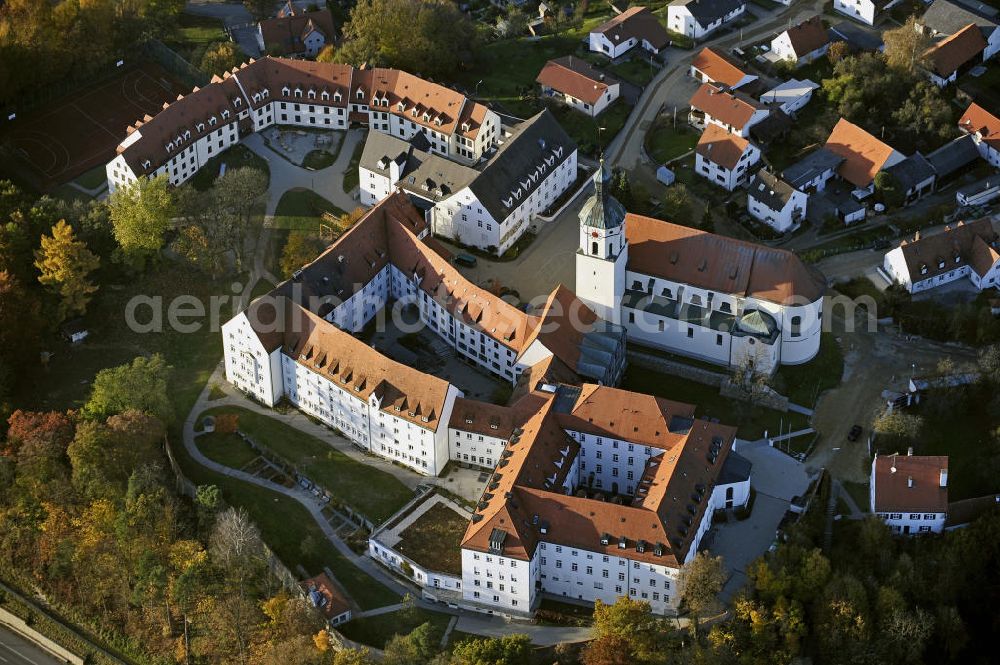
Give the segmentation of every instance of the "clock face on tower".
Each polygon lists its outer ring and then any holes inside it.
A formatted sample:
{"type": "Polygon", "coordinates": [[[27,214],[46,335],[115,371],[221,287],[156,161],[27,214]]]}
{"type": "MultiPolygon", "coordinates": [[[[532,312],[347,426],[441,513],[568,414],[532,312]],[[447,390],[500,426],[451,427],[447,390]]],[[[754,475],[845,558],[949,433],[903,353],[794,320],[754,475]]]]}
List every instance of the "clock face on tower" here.
{"type": "Polygon", "coordinates": [[[599,233],[596,231],[592,231],[592,237],[597,238],[599,237],[599,233]]]}

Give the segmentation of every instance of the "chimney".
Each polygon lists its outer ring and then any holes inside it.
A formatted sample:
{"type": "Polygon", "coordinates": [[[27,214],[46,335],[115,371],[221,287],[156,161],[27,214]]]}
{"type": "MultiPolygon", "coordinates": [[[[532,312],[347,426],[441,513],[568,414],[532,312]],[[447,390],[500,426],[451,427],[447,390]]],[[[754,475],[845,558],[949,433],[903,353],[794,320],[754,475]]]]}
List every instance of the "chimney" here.
{"type": "Polygon", "coordinates": [[[913,447],[911,446],[912,447],[908,447],[907,452],[907,456],[913,457],[913,447]]]}
{"type": "Polygon", "coordinates": [[[913,480],[912,476],[908,476],[907,483],[908,488],[912,488],[913,486],[913,480]]]}
{"type": "Polygon", "coordinates": [[[948,471],[945,467],[939,470],[939,486],[943,488],[947,487],[948,471]]]}

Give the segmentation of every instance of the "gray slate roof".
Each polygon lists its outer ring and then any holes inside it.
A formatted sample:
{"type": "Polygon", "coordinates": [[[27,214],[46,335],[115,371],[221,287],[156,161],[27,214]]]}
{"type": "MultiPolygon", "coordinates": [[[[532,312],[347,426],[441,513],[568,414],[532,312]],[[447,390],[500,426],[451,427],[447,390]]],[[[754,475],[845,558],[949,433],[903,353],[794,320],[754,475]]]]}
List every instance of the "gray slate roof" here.
{"type": "Polygon", "coordinates": [[[795,191],[793,187],[762,167],[754,176],[749,184],[749,196],[758,201],[770,209],[778,211],[782,210],[791,198],[795,191]]]}
{"type": "Polygon", "coordinates": [[[831,41],[845,41],[854,49],[866,51],[877,51],[882,45],[882,40],[880,35],[870,33],[859,26],[849,21],[844,21],[833,26],[829,29],[831,41]]]}
{"type": "Polygon", "coordinates": [[[746,458],[734,451],[731,451],[725,461],[718,477],[717,484],[730,484],[738,482],[744,482],[750,478],[752,463],[746,458]]]}
{"type": "Polygon", "coordinates": [[[792,187],[799,188],[825,171],[838,168],[844,159],[826,148],[821,147],[808,155],[798,162],[785,169],[781,175],[792,187]]]}
{"type": "Polygon", "coordinates": [[[886,169],[900,184],[904,191],[916,188],[937,174],[931,164],[921,153],[917,152],[898,163],[886,169]]]}
{"type": "Polygon", "coordinates": [[[601,229],[609,229],[621,226],[624,222],[626,214],[625,207],[605,190],[603,160],[600,167],[593,177],[594,193],[585,204],[579,214],[581,225],[601,229]]]}
{"type": "Polygon", "coordinates": [[[927,159],[935,170],[939,178],[947,177],[965,166],[978,160],[980,156],[972,135],[966,134],[953,140],[929,154],[927,159]]]}
{"type": "Polygon", "coordinates": [[[956,33],[971,22],[979,26],[987,38],[998,26],[997,9],[984,4],[974,2],[967,4],[954,3],[948,0],[935,0],[919,20],[921,24],[943,35],[951,35],[956,33]]]}
{"type": "Polygon", "coordinates": [[[548,110],[544,110],[517,126],[510,137],[499,147],[496,153],[481,170],[479,175],[471,185],[472,191],[497,222],[503,220],[543,182],[544,178],[567,159],[577,148],[576,144],[566,133],[548,110]],[[512,192],[520,187],[522,191],[520,197],[513,197],[512,192]],[[529,177],[534,173],[539,173],[534,182],[529,177]],[[506,205],[505,201],[511,201],[511,206],[506,205]]]}
{"type": "Polygon", "coordinates": [[[718,20],[726,15],[747,4],[747,0],[674,0],[669,5],[674,6],[685,6],[701,26],[705,27],[718,20]]]}
{"type": "Polygon", "coordinates": [[[390,160],[401,160],[406,163],[397,186],[418,197],[436,202],[450,196],[468,186],[498,223],[538,188],[547,176],[576,150],[576,146],[549,111],[545,110],[515,127],[511,135],[485,164],[476,167],[464,165],[423,149],[427,144],[425,138],[419,135],[409,142],[377,131],[369,131],[360,162],[360,166],[382,175],[388,175],[390,160]],[[512,190],[522,189],[520,197],[513,197],[512,190]],[[529,177],[536,173],[534,181],[529,177]]]}

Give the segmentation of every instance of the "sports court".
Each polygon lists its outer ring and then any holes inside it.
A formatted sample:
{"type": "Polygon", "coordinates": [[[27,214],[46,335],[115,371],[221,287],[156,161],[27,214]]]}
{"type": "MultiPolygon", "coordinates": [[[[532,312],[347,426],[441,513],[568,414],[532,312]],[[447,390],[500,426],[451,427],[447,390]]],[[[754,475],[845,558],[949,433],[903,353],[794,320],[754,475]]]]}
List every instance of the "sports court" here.
{"type": "Polygon", "coordinates": [[[146,62],[123,67],[112,77],[76,91],[47,105],[28,112],[0,129],[0,143],[20,162],[13,166],[17,175],[44,191],[75,178],[89,170],[110,160],[115,155],[115,146],[126,136],[126,128],[147,113],[153,115],[162,108],[164,102],[176,99],[178,94],[187,92],[187,87],[158,64],[146,62]]]}

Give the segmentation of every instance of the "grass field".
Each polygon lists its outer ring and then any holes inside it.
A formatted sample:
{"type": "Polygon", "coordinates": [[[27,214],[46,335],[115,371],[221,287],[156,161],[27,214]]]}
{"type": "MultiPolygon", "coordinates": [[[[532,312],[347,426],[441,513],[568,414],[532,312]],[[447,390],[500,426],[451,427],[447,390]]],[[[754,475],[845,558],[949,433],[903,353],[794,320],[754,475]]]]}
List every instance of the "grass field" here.
{"type": "Polygon", "coordinates": [[[216,407],[204,414],[236,413],[239,417],[239,429],[253,438],[258,443],[297,467],[299,471],[327,489],[339,500],[365,515],[376,523],[383,521],[395,513],[413,496],[411,491],[392,475],[348,457],[325,442],[289,426],[276,419],[244,409],[233,407],[216,407]]]}
{"type": "Polygon", "coordinates": [[[648,58],[644,58],[641,54],[631,59],[615,65],[609,65],[605,67],[611,73],[620,78],[644,88],[660,69],[655,61],[651,65],[648,58]]]}
{"type": "Polygon", "coordinates": [[[645,148],[656,164],[664,164],[694,149],[699,139],[699,133],[681,121],[675,128],[670,120],[657,121],[652,131],[647,134],[645,148]]]}
{"type": "Polygon", "coordinates": [[[737,426],[739,438],[754,440],[761,438],[766,430],[772,436],[781,430],[785,431],[802,429],[808,426],[808,418],[798,413],[783,413],[775,410],[754,406],[749,403],[725,397],[719,394],[718,388],[670,375],[630,365],[626,372],[622,387],[628,390],[655,395],[669,399],[697,405],[696,416],[706,418],[718,418],[722,423],[737,426]]]}
{"type": "Polygon", "coordinates": [[[773,386],[778,392],[786,396],[794,403],[811,408],[814,404],[819,394],[840,385],[844,368],[843,355],[832,332],[822,333],[819,352],[814,360],[801,365],[784,365],[779,368],[774,379],[773,386]]]}
{"type": "Polygon", "coordinates": [[[355,147],[348,165],[344,173],[342,183],[342,188],[344,192],[350,194],[353,190],[359,186],[359,164],[364,148],[364,141],[360,141],[355,147]]]}
{"type": "Polygon", "coordinates": [[[283,194],[276,208],[272,226],[277,229],[281,229],[318,234],[322,214],[326,212],[339,216],[346,214],[343,210],[313,191],[304,189],[292,189],[283,194]]]}
{"type": "Polygon", "coordinates": [[[305,507],[290,497],[209,471],[189,458],[183,446],[174,444],[173,451],[185,475],[196,484],[213,484],[221,488],[227,504],[244,507],[260,529],[265,541],[286,566],[294,569],[300,565],[311,575],[318,574],[327,565],[334,573],[336,578],[363,609],[372,609],[399,602],[399,597],[386,587],[369,576],[342,555],[328,540],[305,507]]]}
{"type": "Polygon", "coordinates": [[[164,40],[166,44],[197,67],[198,63],[193,60],[199,60],[206,47],[213,43],[228,40],[223,29],[222,20],[215,18],[182,13],[177,16],[178,28],[173,35],[164,40]]]}
{"type": "Polygon", "coordinates": [[[270,179],[270,168],[267,161],[242,144],[238,144],[229,148],[222,153],[209,160],[191,179],[191,183],[197,190],[202,191],[209,189],[220,175],[221,167],[224,162],[227,171],[243,167],[252,167],[264,173],[270,179]]]}
{"type": "Polygon", "coordinates": [[[457,575],[461,575],[461,542],[470,521],[445,504],[437,503],[429,509],[419,518],[402,532],[400,541],[394,548],[418,564],[440,571],[457,575]]]}
{"type": "Polygon", "coordinates": [[[214,461],[237,470],[242,468],[258,457],[258,453],[238,435],[234,433],[211,432],[199,436],[196,440],[197,446],[205,456],[214,461]]]}
{"type": "Polygon", "coordinates": [[[417,608],[384,614],[355,619],[346,624],[338,627],[339,631],[352,640],[381,649],[395,635],[408,635],[412,630],[426,622],[430,622],[435,629],[438,638],[443,636],[452,615],[427,611],[417,608]]]}
{"type": "Polygon", "coordinates": [[[863,511],[867,512],[869,508],[869,483],[845,482],[841,482],[842,486],[852,498],[859,508],[863,511]]]}
{"type": "Polygon", "coordinates": [[[302,167],[316,170],[320,170],[329,167],[336,161],[337,154],[326,150],[318,149],[308,152],[302,162],[302,167]]]}

